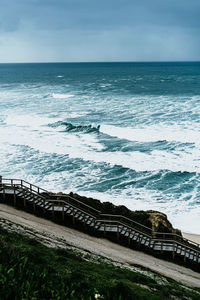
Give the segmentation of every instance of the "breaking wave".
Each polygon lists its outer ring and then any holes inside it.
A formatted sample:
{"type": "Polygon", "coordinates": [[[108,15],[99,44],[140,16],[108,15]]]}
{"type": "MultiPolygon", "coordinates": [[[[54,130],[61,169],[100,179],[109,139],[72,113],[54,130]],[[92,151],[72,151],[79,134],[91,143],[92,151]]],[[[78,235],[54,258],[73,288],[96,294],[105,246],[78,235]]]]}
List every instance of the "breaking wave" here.
{"type": "Polygon", "coordinates": [[[96,132],[98,133],[100,129],[100,125],[99,125],[96,127],[91,125],[75,125],[71,123],[60,121],[57,122],[53,124],[50,124],[51,127],[58,127],[62,126],[66,132],[76,132],[91,133],[96,132]]]}

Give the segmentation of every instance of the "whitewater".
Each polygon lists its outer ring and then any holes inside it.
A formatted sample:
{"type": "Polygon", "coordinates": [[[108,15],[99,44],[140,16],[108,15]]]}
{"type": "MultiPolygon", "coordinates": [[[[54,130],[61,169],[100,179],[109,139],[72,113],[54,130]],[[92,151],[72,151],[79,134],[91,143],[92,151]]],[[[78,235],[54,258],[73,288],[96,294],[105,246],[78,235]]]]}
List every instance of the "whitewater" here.
{"type": "Polygon", "coordinates": [[[200,200],[200,103],[200,63],[125,63],[63,64],[0,64],[0,175],[9,178],[21,178],[36,184],[51,191],[75,192],[119,205],[125,205],[133,210],[157,210],[166,213],[173,225],[185,231],[199,234],[200,200]]]}

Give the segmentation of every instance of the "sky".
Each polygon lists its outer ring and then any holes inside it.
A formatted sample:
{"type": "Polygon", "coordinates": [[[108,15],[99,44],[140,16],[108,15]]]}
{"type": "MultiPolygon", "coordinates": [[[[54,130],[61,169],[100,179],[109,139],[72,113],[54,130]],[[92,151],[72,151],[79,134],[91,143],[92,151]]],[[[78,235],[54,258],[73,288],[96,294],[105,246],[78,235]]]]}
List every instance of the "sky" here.
{"type": "Polygon", "coordinates": [[[55,62],[118,61],[181,61],[200,60],[200,0],[76,0],[0,0],[0,62],[55,62]]]}

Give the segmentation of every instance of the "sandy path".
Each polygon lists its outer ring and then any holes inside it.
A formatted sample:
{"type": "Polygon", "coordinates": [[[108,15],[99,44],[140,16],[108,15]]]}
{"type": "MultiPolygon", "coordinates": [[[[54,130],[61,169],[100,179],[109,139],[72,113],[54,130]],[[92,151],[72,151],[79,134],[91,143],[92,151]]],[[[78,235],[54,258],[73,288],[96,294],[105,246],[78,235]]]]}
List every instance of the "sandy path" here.
{"type": "Polygon", "coordinates": [[[52,222],[35,216],[0,203],[0,218],[26,227],[26,230],[30,231],[30,233],[34,231],[42,238],[42,236],[48,237],[50,246],[58,245],[61,243],[65,243],[74,247],[88,251],[96,255],[99,255],[111,260],[130,265],[139,265],[149,269],[155,272],[173,279],[183,284],[193,287],[200,287],[200,274],[191,270],[175,264],[161,260],[143,253],[119,245],[111,242],[105,239],[93,237],[73,229],[58,225],[52,222]]]}

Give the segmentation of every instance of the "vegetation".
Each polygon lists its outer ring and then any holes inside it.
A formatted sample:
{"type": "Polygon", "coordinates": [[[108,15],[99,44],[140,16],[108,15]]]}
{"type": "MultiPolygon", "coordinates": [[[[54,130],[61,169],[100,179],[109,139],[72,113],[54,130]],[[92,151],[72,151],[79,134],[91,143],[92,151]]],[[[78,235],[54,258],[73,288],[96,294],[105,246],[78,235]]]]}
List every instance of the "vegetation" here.
{"type": "Polygon", "coordinates": [[[139,222],[151,228],[151,224],[149,220],[148,221],[149,214],[145,211],[133,211],[129,210],[126,206],[123,205],[117,206],[109,202],[102,202],[96,199],[85,197],[71,192],[70,195],[71,196],[76,199],[98,210],[103,214],[123,215],[131,219],[134,219],[134,221],[139,222]]]}
{"type": "MultiPolygon", "coordinates": [[[[164,213],[159,212],[150,210],[148,211],[133,211],[127,208],[126,206],[122,205],[117,206],[109,202],[102,202],[96,199],[85,197],[72,192],[71,191],[70,196],[90,206],[98,210],[103,214],[121,215],[141,224],[151,229],[155,232],[175,233],[181,235],[181,232],[178,230],[173,228],[172,224],[169,221],[164,213]]],[[[59,193],[61,197],[65,194],[59,193]]]]}
{"type": "Polygon", "coordinates": [[[169,299],[200,299],[200,294],[197,290],[186,288],[173,281],[157,275],[153,276],[148,275],[148,272],[141,272],[125,269],[100,261],[92,261],[90,256],[84,256],[71,250],[55,249],[46,247],[34,240],[15,233],[9,232],[0,227],[0,299],[30,299],[34,300],[41,299],[55,299],[59,300],[64,299],[140,299],[144,300],[169,299]]]}

